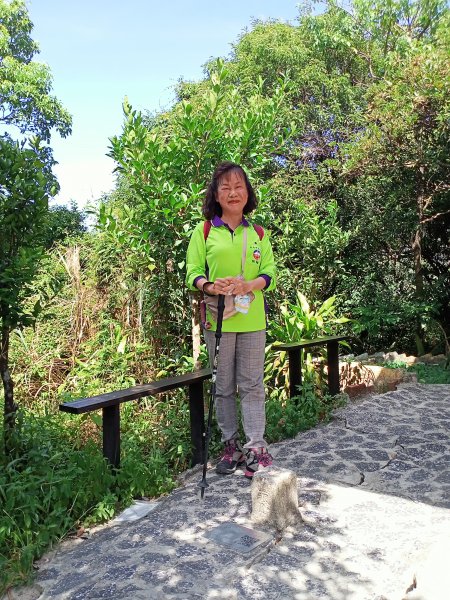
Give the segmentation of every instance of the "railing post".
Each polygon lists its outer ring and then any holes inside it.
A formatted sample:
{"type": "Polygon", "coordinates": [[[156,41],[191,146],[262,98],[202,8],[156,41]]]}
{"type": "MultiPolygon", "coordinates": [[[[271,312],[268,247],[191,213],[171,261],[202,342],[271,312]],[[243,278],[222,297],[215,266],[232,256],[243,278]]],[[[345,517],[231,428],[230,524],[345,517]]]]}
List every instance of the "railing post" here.
{"type": "Polygon", "coordinates": [[[329,393],[334,396],[340,392],[339,371],[338,341],[332,341],[327,343],[327,352],[328,374],[328,381],[329,393]]]}
{"type": "Polygon", "coordinates": [[[102,408],[103,416],[103,455],[114,468],[118,468],[120,465],[120,404],[102,408]]]}
{"type": "Polygon", "coordinates": [[[192,455],[191,466],[194,466],[203,462],[203,456],[202,443],[205,425],[203,386],[203,382],[199,381],[189,385],[189,397],[190,421],[192,448],[192,455]]]}
{"type": "Polygon", "coordinates": [[[289,368],[290,396],[291,398],[298,395],[298,391],[297,387],[302,385],[301,359],[302,349],[300,348],[288,349],[289,363],[289,368]]]}

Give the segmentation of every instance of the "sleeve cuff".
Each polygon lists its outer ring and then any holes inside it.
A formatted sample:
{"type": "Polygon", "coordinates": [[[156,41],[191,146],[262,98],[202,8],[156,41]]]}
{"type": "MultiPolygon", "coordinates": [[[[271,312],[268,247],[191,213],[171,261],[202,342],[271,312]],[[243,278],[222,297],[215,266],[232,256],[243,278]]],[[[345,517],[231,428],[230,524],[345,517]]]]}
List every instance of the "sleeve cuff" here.
{"type": "Polygon", "coordinates": [[[262,289],[266,289],[270,286],[272,279],[271,277],[265,274],[258,275],[261,277],[266,281],[266,284],[264,288],[262,289]]]}
{"type": "Polygon", "coordinates": [[[200,276],[197,276],[194,280],[192,285],[196,288],[197,286],[197,282],[201,279],[206,277],[203,275],[200,276]]]}

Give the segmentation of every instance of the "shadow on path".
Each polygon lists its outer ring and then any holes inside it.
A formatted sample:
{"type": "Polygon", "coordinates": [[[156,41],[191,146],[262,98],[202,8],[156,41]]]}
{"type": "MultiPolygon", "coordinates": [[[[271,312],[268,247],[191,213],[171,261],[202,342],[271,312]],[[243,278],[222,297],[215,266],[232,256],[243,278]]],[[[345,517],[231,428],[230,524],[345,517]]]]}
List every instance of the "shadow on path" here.
{"type": "Polygon", "coordinates": [[[201,475],[195,474],[185,485],[157,503],[157,508],[138,522],[100,528],[89,540],[68,541],[41,559],[35,586],[15,591],[11,597],[27,600],[144,599],[181,599],[276,600],[400,600],[405,597],[417,569],[438,538],[450,536],[450,476],[450,386],[415,384],[383,395],[373,396],[362,402],[336,411],[333,421],[273,446],[272,451],[277,465],[296,471],[298,476],[300,508],[304,523],[281,532],[258,526],[271,535],[271,542],[248,555],[239,554],[208,539],[204,534],[221,523],[231,522],[250,527],[251,500],[250,485],[241,472],[222,478],[210,471],[205,499],[201,502],[197,485],[201,475]]]}

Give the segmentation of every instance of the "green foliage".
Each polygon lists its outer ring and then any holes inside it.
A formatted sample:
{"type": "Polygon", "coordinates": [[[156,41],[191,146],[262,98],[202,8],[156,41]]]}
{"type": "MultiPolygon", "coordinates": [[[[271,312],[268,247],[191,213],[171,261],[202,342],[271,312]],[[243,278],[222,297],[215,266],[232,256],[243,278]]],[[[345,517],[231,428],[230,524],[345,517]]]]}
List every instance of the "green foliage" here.
{"type": "Polygon", "coordinates": [[[396,360],[397,361],[388,361],[383,363],[383,367],[394,369],[403,369],[407,367],[406,363],[405,362],[396,360]]]}
{"type": "Polygon", "coordinates": [[[2,498],[0,516],[0,558],[2,562],[1,577],[1,587],[13,583],[18,583],[27,578],[33,561],[51,544],[61,539],[87,512],[100,510],[97,505],[103,494],[112,484],[112,478],[96,447],[88,443],[82,450],[75,448],[68,433],[61,429],[61,421],[54,418],[34,418],[28,414],[14,437],[15,444],[14,451],[10,457],[0,455],[2,466],[0,470],[0,494],[2,498]]]}
{"type": "Polygon", "coordinates": [[[32,28],[24,2],[20,0],[9,2],[0,0],[0,104],[2,111],[0,122],[11,129],[17,128],[20,135],[29,135],[21,142],[15,141],[6,133],[0,134],[0,231],[2,242],[0,246],[0,370],[4,391],[4,443],[9,447],[9,435],[14,426],[17,406],[14,402],[13,385],[9,368],[9,346],[10,334],[13,329],[33,324],[41,310],[41,302],[37,301],[30,309],[27,299],[43,255],[41,244],[46,215],[48,211],[48,197],[57,192],[57,184],[52,172],[53,161],[51,149],[41,145],[41,140],[49,142],[51,129],[55,127],[62,136],[70,134],[70,117],[55,98],[50,95],[51,79],[48,67],[31,61],[38,48],[29,35],[32,28]]]}
{"type": "Polygon", "coordinates": [[[31,324],[41,309],[38,304],[30,311],[23,307],[28,296],[44,250],[38,245],[48,207],[48,197],[56,183],[49,170],[44,150],[37,141],[33,141],[28,148],[23,148],[18,142],[14,142],[6,137],[0,137],[0,230],[2,234],[2,243],[0,247],[0,315],[2,327],[11,329],[31,324]]]}
{"type": "Polygon", "coordinates": [[[177,285],[183,276],[185,243],[198,218],[203,187],[217,159],[229,158],[241,161],[249,169],[262,197],[256,219],[270,230],[279,266],[279,289],[275,295],[275,304],[294,297],[298,288],[315,302],[337,294],[342,305],[360,324],[361,341],[371,347],[388,346],[397,338],[407,347],[413,346],[417,320],[427,345],[434,342],[427,324],[432,317],[444,324],[448,293],[447,261],[448,219],[444,206],[448,194],[443,182],[445,146],[447,75],[443,60],[447,51],[444,2],[382,2],[356,2],[346,10],[331,2],[321,16],[303,10],[298,26],[258,22],[239,38],[229,61],[209,61],[203,82],[179,82],[178,102],[170,112],[150,118],[138,114],[125,104],[126,120],[122,136],[112,140],[112,152],[126,181],[128,198],[106,206],[100,220],[110,248],[127,257],[126,285],[132,295],[143,299],[144,316],[147,301],[156,315],[142,326],[156,340],[167,342],[180,331],[189,339],[187,297],[177,285]],[[431,179],[425,177],[436,207],[428,202],[423,217],[422,258],[413,256],[411,241],[418,222],[415,202],[418,142],[426,129],[438,134],[439,156],[428,152],[423,156],[438,168],[431,179]],[[414,126],[427,123],[414,143],[414,126]],[[254,144],[254,154],[245,151],[249,140],[254,144]],[[288,75],[289,85],[280,86],[281,77],[288,75]],[[435,98],[429,105],[419,99],[428,96],[435,98]],[[255,98],[249,113],[247,98],[255,98]],[[421,281],[410,272],[417,267],[421,281]],[[398,293],[405,299],[399,307],[398,293]],[[167,227],[159,227],[162,218],[167,227]]]}
{"type": "Polygon", "coordinates": [[[281,324],[273,323],[270,327],[270,335],[279,342],[294,342],[303,339],[312,339],[327,335],[336,334],[336,326],[346,323],[350,320],[345,317],[337,317],[336,312],[336,297],[330,297],[321,305],[316,309],[312,307],[305,296],[301,292],[297,292],[296,303],[287,302],[282,304],[280,308],[281,316],[281,324]]]}
{"type": "MultiPolygon", "coordinates": [[[[336,315],[335,297],[330,297],[316,309],[312,306],[301,292],[297,292],[297,298],[295,303],[285,302],[280,306],[281,320],[270,323],[269,336],[275,342],[293,342],[318,338],[339,333],[337,327],[349,321],[347,317],[340,317],[336,315]]],[[[281,398],[287,398],[288,383],[288,351],[277,351],[275,346],[272,342],[266,349],[265,372],[264,380],[273,394],[281,393],[281,398]]],[[[324,380],[320,364],[315,366],[312,361],[312,350],[303,352],[302,375],[304,380],[309,382],[316,387],[317,393],[323,394],[324,380]]],[[[318,347],[314,352],[322,357],[325,351],[324,347],[318,347]]]]}
{"type": "Polygon", "coordinates": [[[122,466],[115,477],[104,461],[97,439],[88,432],[95,426],[93,422],[56,414],[48,414],[37,418],[28,412],[20,420],[14,435],[14,451],[8,458],[0,452],[0,562],[1,566],[0,593],[6,586],[27,581],[33,562],[49,547],[83,524],[89,526],[109,519],[136,497],[158,497],[174,488],[173,469],[182,470],[187,465],[189,428],[185,418],[180,419],[175,403],[168,407],[155,407],[160,420],[166,417],[166,428],[155,433],[156,423],[149,429],[145,418],[135,419],[135,426],[131,432],[125,410],[122,440],[122,466]],[[178,427],[186,434],[180,437],[178,427]]]}
{"type": "Polygon", "coordinates": [[[318,394],[313,383],[309,382],[304,382],[298,396],[291,398],[283,398],[275,390],[266,403],[266,414],[267,420],[266,433],[267,438],[270,443],[294,437],[300,432],[315,426],[320,422],[329,420],[334,409],[345,405],[347,398],[343,395],[333,396],[318,394]]]}
{"type": "MultiPolygon", "coordinates": [[[[180,284],[185,275],[185,257],[189,236],[201,217],[201,200],[212,171],[219,161],[226,159],[242,163],[250,172],[256,184],[270,163],[272,154],[280,152],[293,129],[278,127],[279,115],[288,83],[281,78],[271,98],[262,94],[263,81],[257,82],[245,97],[227,82],[228,73],[223,61],[218,60],[205,83],[201,93],[194,101],[181,101],[171,112],[151,121],[124,102],[125,123],[122,135],[111,140],[111,155],[118,165],[127,199],[103,203],[98,214],[105,255],[110,248],[120,255],[122,285],[136,291],[147,334],[155,347],[164,342],[169,350],[174,335],[188,337],[190,309],[186,292],[180,284]]],[[[258,192],[264,195],[264,186],[258,192]]]]}
{"type": "Polygon", "coordinates": [[[441,18],[447,7],[445,0],[396,0],[387,2],[382,0],[371,1],[367,0],[353,0],[354,13],[361,31],[370,34],[370,48],[376,47],[384,59],[389,54],[397,53],[401,55],[408,52],[411,44],[414,40],[429,39],[433,37],[439,24],[441,18]]]}
{"type": "Polygon", "coordinates": [[[273,245],[278,267],[278,284],[277,297],[283,300],[294,298],[297,290],[301,289],[303,293],[314,301],[324,299],[333,292],[344,271],[342,257],[350,236],[339,224],[339,207],[334,199],[324,202],[313,198],[315,193],[314,186],[319,186],[321,175],[310,175],[303,173],[293,178],[286,174],[272,182],[270,194],[271,199],[269,213],[264,220],[264,224],[273,231],[273,245]]]}
{"type": "Polygon", "coordinates": [[[127,335],[118,324],[106,319],[101,322],[102,327],[98,332],[83,344],[75,361],[74,369],[68,374],[63,385],[59,388],[59,392],[63,394],[64,399],[68,400],[72,394],[66,392],[73,389],[77,396],[87,397],[96,394],[132,386],[136,384],[135,378],[130,373],[131,362],[142,360],[145,350],[142,345],[135,344],[133,348],[129,348],[127,335]]]}
{"type": "Polygon", "coordinates": [[[80,237],[87,229],[85,223],[86,217],[86,213],[78,208],[73,200],[69,207],[61,205],[56,205],[50,207],[46,217],[46,224],[42,243],[47,250],[56,244],[67,244],[68,240],[80,237]]]}
{"type": "Polygon", "coordinates": [[[367,93],[368,107],[364,132],[344,150],[348,157],[344,169],[343,201],[347,204],[346,196],[353,200],[343,210],[352,220],[354,230],[349,247],[357,260],[350,260],[352,274],[342,286],[351,290],[355,279],[365,278],[354,301],[355,315],[361,319],[367,313],[367,333],[371,336],[379,334],[383,312],[388,314],[386,323],[398,339],[401,327],[410,332],[405,341],[410,349],[415,338],[418,353],[423,354],[430,317],[436,317],[445,324],[449,298],[448,259],[449,219],[446,157],[449,150],[449,99],[450,82],[448,64],[449,40],[446,31],[448,13],[440,2],[418,3],[392,3],[402,14],[408,24],[396,29],[401,32],[396,43],[403,39],[401,52],[388,54],[385,59],[383,76],[371,86],[367,93]],[[371,261],[372,269],[370,273],[361,274],[361,257],[371,261]],[[374,292],[373,280],[381,281],[381,288],[374,292]],[[444,252],[435,252],[437,238],[444,252]],[[398,300],[400,291],[402,299],[400,307],[398,300]],[[370,310],[375,318],[370,318],[370,310]]]}
{"type": "Polygon", "coordinates": [[[448,365],[435,364],[412,365],[407,370],[417,373],[418,383],[433,384],[450,384],[450,369],[448,365]]]}
{"type": "Polygon", "coordinates": [[[55,97],[51,96],[51,74],[48,66],[33,61],[33,57],[38,51],[38,45],[30,36],[33,27],[23,0],[0,1],[0,104],[3,108],[0,122],[10,126],[16,126],[22,134],[26,132],[36,135],[49,143],[51,130],[54,126],[64,138],[71,133],[71,117],[55,97]]]}
{"type": "MultiPolygon", "coordinates": [[[[441,0],[355,1],[344,8],[330,1],[321,15],[303,7],[297,26],[258,21],[236,41],[231,58],[209,61],[202,82],[179,82],[177,102],[170,111],[152,116],[136,111],[125,101],[123,134],[111,140],[111,152],[119,171],[118,187],[98,207],[98,230],[65,247],[65,236],[82,230],[81,215],[74,209],[48,211],[46,204],[53,184],[51,152],[37,142],[21,145],[1,137],[0,174],[0,230],[3,252],[3,239],[24,235],[11,267],[1,267],[0,288],[18,325],[35,324],[12,332],[11,361],[17,396],[27,409],[17,464],[3,458],[0,489],[8,489],[9,516],[1,514],[0,526],[8,526],[8,549],[1,548],[8,580],[20,581],[44,547],[81,523],[94,523],[110,517],[135,497],[159,495],[173,489],[173,474],[189,466],[189,414],[182,391],[122,406],[122,466],[114,483],[100,456],[100,414],[74,418],[54,414],[58,401],[108,391],[191,370],[191,309],[183,286],[185,251],[192,227],[202,218],[200,208],[206,184],[216,163],[227,158],[244,164],[260,196],[256,218],[270,233],[278,265],[278,289],[270,296],[270,343],[266,355],[267,435],[270,442],[291,436],[327,418],[343,397],[330,398],[325,392],[321,351],[305,354],[302,389],[294,400],[287,397],[286,354],[273,351],[272,343],[339,333],[347,319],[365,350],[393,347],[409,352],[417,341],[430,348],[449,337],[449,226],[447,168],[449,131],[448,10],[441,0]],[[53,247],[43,262],[41,246],[53,247]],[[24,493],[33,498],[28,511],[24,493]]],[[[49,97],[45,109],[43,93],[49,93],[48,71],[31,60],[37,50],[23,2],[0,3],[0,96],[21,132],[37,132],[45,140],[52,126],[65,135],[70,126],[66,113],[49,97]],[[27,86],[18,86],[19,77],[29,77],[27,86]]],[[[423,381],[448,382],[448,369],[414,366],[423,381]]],[[[219,433],[214,428],[210,454],[219,453],[219,433]]]]}

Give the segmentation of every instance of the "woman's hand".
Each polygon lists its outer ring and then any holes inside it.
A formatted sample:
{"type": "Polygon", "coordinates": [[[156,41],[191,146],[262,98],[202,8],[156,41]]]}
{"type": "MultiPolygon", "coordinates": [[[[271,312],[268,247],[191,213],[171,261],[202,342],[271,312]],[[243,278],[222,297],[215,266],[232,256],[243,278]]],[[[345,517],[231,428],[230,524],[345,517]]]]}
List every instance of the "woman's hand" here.
{"type": "Polygon", "coordinates": [[[218,292],[215,286],[215,283],[211,282],[206,282],[202,288],[204,293],[211,296],[216,295],[217,295],[221,292],[218,292]]]}
{"type": "Polygon", "coordinates": [[[236,293],[232,290],[234,289],[233,282],[234,278],[228,277],[230,278],[217,278],[215,281],[213,286],[208,286],[208,293],[211,293],[210,290],[213,287],[215,295],[223,294],[224,295],[230,295],[236,293]]]}
{"type": "Polygon", "coordinates": [[[239,277],[228,278],[227,293],[235,295],[244,295],[249,293],[253,288],[251,281],[246,281],[239,277]]]}
{"type": "Polygon", "coordinates": [[[217,295],[221,294],[226,295],[244,295],[249,293],[254,290],[259,290],[264,288],[266,284],[265,280],[261,277],[255,278],[257,279],[247,281],[239,277],[229,277],[225,278],[217,278],[213,284],[211,283],[205,286],[205,291],[211,295],[217,295]]]}
{"type": "Polygon", "coordinates": [[[242,280],[238,278],[229,277],[227,278],[218,278],[212,283],[205,283],[203,290],[210,295],[231,295],[239,293],[243,292],[236,292],[235,289],[242,289],[236,287],[236,282],[242,283],[242,280]]]}
{"type": "Polygon", "coordinates": [[[229,277],[227,278],[217,279],[215,283],[216,289],[219,290],[218,293],[226,295],[239,295],[248,294],[253,288],[252,281],[246,281],[239,277],[229,277]]]}

